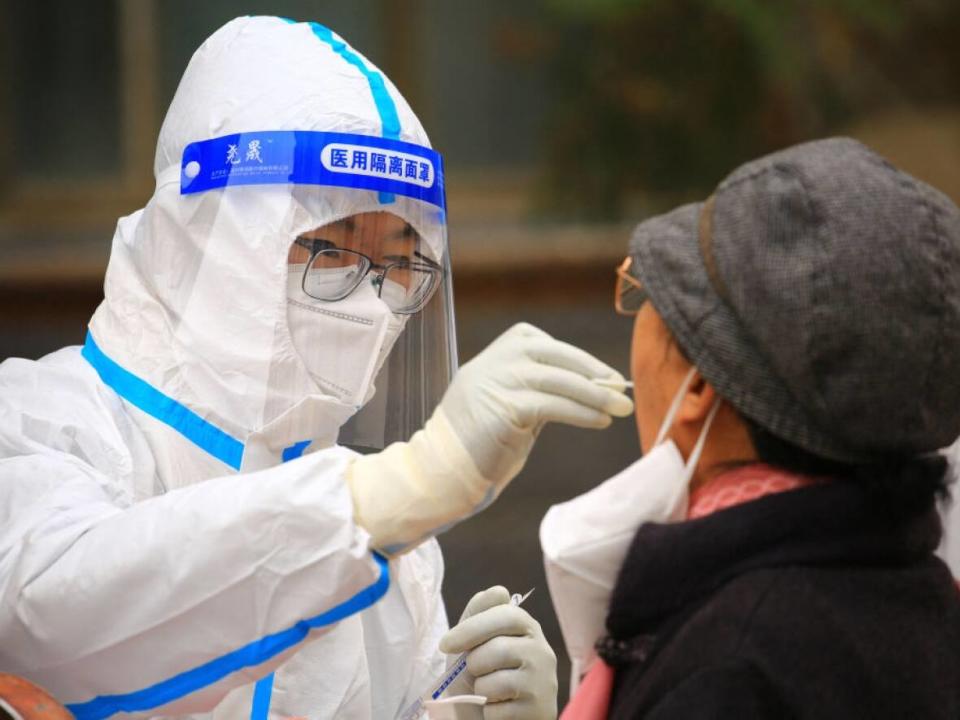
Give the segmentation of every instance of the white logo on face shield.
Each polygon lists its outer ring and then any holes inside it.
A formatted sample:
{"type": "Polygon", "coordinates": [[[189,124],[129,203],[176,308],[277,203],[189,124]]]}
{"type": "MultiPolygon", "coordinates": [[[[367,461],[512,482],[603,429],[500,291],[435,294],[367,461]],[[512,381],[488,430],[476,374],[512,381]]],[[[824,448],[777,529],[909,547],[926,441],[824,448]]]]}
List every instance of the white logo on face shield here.
{"type": "Polygon", "coordinates": [[[359,407],[372,398],[372,383],[405,325],[405,318],[397,318],[377,295],[372,283],[364,282],[345,299],[329,303],[315,300],[304,293],[300,285],[304,265],[290,265],[288,272],[288,324],[292,341],[312,378],[326,391],[332,393],[343,402],[359,407]]]}
{"type": "Polygon", "coordinates": [[[432,161],[427,158],[414,154],[365,146],[340,143],[332,143],[325,146],[321,152],[321,163],[330,172],[360,175],[385,179],[391,179],[413,184],[427,189],[433,186],[436,174],[432,161]]]}
{"type": "Polygon", "coordinates": [[[261,140],[251,140],[248,144],[246,156],[246,161],[256,161],[262,164],[263,162],[261,155],[261,140]]]}

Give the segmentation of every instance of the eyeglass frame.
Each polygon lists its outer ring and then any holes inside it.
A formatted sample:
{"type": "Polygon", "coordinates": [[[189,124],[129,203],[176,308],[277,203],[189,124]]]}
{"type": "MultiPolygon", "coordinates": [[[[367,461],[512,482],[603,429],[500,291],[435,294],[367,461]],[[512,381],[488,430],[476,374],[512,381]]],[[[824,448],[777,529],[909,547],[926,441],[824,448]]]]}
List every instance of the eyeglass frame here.
{"type": "Polygon", "coordinates": [[[432,285],[415,307],[408,309],[390,309],[394,314],[411,315],[418,313],[426,306],[439,285],[444,273],[443,266],[415,250],[413,254],[420,259],[419,263],[409,262],[395,262],[385,265],[375,262],[370,256],[358,251],[340,247],[331,241],[321,238],[313,238],[297,237],[293,243],[310,251],[301,281],[301,290],[310,297],[321,302],[335,302],[345,299],[359,287],[371,270],[380,270],[373,282],[377,292],[377,297],[381,298],[384,279],[389,270],[395,267],[405,267],[420,271],[426,271],[433,278],[432,285]],[[307,276],[316,257],[327,251],[333,251],[347,253],[360,257],[366,262],[366,268],[353,285],[342,294],[334,298],[321,298],[311,294],[306,288],[307,276]]]}
{"type": "Polygon", "coordinates": [[[632,256],[627,256],[624,260],[615,270],[618,279],[615,286],[615,290],[614,305],[616,313],[625,316],[633,316],[637,314],[648,299],[648,295],[641,282],[634,277],[629,271],[633,260],[632,256]],[[628,309],[623,306],[622,301],[624,294],[623,287],[623,283],[627,283],[633,291],[641,293],[642,297],[637,305],[636,309],[628,309]]]}

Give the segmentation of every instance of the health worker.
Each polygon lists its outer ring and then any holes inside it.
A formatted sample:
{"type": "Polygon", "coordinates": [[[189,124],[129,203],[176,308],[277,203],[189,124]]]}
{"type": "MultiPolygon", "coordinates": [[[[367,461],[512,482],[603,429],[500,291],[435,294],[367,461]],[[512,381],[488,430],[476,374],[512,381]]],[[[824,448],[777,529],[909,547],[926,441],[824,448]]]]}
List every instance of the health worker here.
{"type": "MultiPolygon", "coordinates": [[[[145,208],[119,221],[106,274],[104,300],[91,319],[86,342],[33,361],[9,359],[0,366],[0,668],[44,686],[81,720],[115,717],[306,718],[393,719],[445,669],[439,642],[448,625],[439,591],[444,567],[434,535],[490,504],[521,468],[541,427],[551,421],[598,429],[633,410],[625,395],[592,382],[600,378],[622,388],[623,377],[589,355],[528,325],[515,326],[457,372],[442,162],[413,112],[388,79],[342,39],[321,25],[249,16],[232,21],[213,34],[192,57],[162,126],[155,159],[156,191],[145,208]]],[[[544,660],[523,681],[549,683],[556,668],[533,619],[517,607],[503,633],[537,645],[544,660]]],[[[543,717],[539,710],[507,696],[489,699],[488,716],[543,717]]],[[[518,670],[508,652],[485,670],[500,679],[518,670]]]]}

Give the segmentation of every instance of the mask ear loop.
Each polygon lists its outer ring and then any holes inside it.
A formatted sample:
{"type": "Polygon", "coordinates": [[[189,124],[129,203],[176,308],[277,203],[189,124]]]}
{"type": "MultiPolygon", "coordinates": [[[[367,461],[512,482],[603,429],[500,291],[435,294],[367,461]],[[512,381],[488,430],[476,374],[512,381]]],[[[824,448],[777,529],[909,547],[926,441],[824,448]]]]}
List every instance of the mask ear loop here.
{"type": "Polygon", "coordinates": [[[686,392],[688,389],[697,370],[692,366],[675,395],[661,425],[657,436],[653,446],[655,447],[663,442],[672,426],[686,392]]]}
{"type": "MultiPolygon", "coordinates": [[[[685,479],[684,484],[688,483],[698,463],[704,447],[707,436],[720,406],[721,398],[717,397],[709,412],[697,441],[687,461],[684,475],[685,479]]],[[[689,388],[696,371],[696,367],[691,367],[685,378],[674,397],[658,433],[654,446],[660,445],[665,439],[667,434],[672,426],[686,392],[689,388]]]]}

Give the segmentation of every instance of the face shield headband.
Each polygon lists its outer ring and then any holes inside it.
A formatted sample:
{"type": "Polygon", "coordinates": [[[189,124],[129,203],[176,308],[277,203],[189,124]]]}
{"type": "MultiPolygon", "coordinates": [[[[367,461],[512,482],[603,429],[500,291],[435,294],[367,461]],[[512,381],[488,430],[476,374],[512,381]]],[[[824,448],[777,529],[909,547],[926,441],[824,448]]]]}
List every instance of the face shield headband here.
{"type": "Polygon", "coordinates": [[[435,206],[443,216],[446,211],[442,157],[432,149],[406,142],[365,135],[308,131],[265,131],[230,135],[193,143],[185,148],[181,164],[181,194],[191,194],[234,185],[278,184],[321,185],[377,191],[382,204],[390,204],[393,195],[403,195],[435,206]]]}

